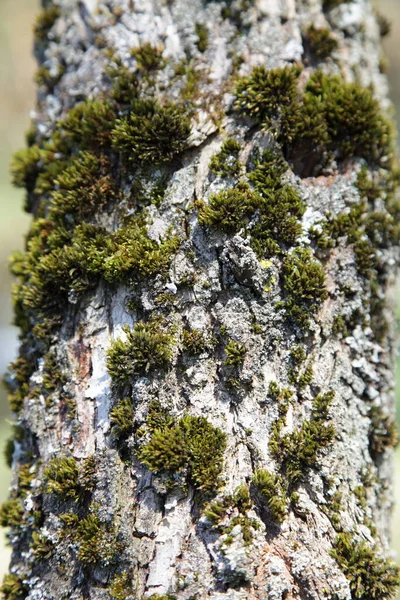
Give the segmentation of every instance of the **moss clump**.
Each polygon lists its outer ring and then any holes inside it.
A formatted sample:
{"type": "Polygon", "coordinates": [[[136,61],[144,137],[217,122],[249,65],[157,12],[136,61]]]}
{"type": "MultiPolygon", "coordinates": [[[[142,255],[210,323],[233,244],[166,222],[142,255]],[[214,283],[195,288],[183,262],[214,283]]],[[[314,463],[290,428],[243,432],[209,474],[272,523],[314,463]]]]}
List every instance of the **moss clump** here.
{"type": "Polygon", "coordinates": [[[18,499],[12,498],[7,500],[1,505],[0,510],[0,525],[3,527],[17,527],[23,523],[23,518],[24,510],[21,501],[18,499]]]}
{"type": "Polygon", "coordinates": [[[133,102],[132,110],[126,118],[117,120],[112,133],[113,146],[121,152],[122,159],[127,165],[160,164],[168,162],[185,150],[191,127],[187,112],[183,107],[171,102],[162,105],[154,100],[139,100],[133,102]]]}
{"type": "Polygon", "coordinates": [[[133,403],[131,398],[126,398],[113,407],[110,411],[110,422],[113,427],[113,430],[119,438],[123,438],[124,439],[128,437],[133,433],[134,423],[134,412],[133,403]]]}
{"type": "Polygon", "coordinates": [[[62,130],[66,141],[70,146],[79,148],[80,151],[87,150],[97,151],[111,146],[111,134],[116,116],[114,110],[108,101],[96,100],[87,100],[78,104],[69,111],[65,119],[59,122],[59,126],[62,130]]]}
{"type": "Polygon", "coordinates": [[[315,315],[322,303],[327,297],[327,291],[325,285],[325,273],[323,268],[319,262],[313,260],[311,251],[308,249],[299,248],[285,258],[282,267],[282,282],[285,295],[284,305],[288,315],[292,317],[301,325],[307,324],[309,315],[315,315]]]}
{"type": "Polygon", "coordinates": [[[78,500],[80,495],[79,490],[79,473],[77,461],[72,457],[65,457],[59,458],[55,457],[49,462],[44,471],[45,489],[48,494],[54,493],[66,499],[78,500]]]}
{"type": "Polygon", "coordinates": [[[30,388],[30,378],[35,370],[35,364],[33,360],[22,355],[9,365],[8,371],[3,380],[6,389],[8,393],[9,404],[12,412],[17,413],[21,411],[24,399],[29,394],[30,388]]]}
{"type": "Polygon", "coordinates": [[[241,146],[239,142],[233,138],[229,138],[224,141],[219,152],[212,157],[210,163],[210,171],[221,177],[230,177],[238,175],[240,171],[240,164],[238,158],[239,153],[241,149],[241,146]]]}
{"type": "Polygon", "coordinates": [[[35,557],[40,560],[49,559],[52,555],[54,551],[54,545],[52,541],[40,532],[33,531],[32,536],[32,541],[30,547],[35,557]]]}
{"type": "Polygon", "coordinates": [[[205,418],[186,415],[176,423],[153,431],[150,441],[140,448],[138,455],[141,461],[145,463],[153,472],[164,471],[171,474],[181,472],[186,474],[188,482],[196,488],[206,493],[213,493],[218,486],[223,464],[223,456],[226,445],[226,436],[221,430],[212,426],[205,418]]]}
{"type": "Polygon", "coordinates": [[[391,31],[392,25],[391,21],[385,16],[378,11],[376,11],[376,18],[379,28],[380,34],[382,38],[387,36],[389,35],[391,31]]]}
{"type": "Polygon", "coordinates": [[[164,331],[157,321],[146,323],[140,322],[136,324],[133,330],[126,327],[124,329],[126,340],[118,339],[113,341],[107,353],[107,369],[112,378],[113,384],[120,386],[128,384],[134,376],[144,375],[155,369],[167,367],[172,358],[174,342],[174,336],[168,331],[164,331]]]}
{"type": "Polygon", "coordinates": [[[12,158],[10,167],[13,185],[19,188],[25,188],[28,192],[33,191],[39,171],[39,164],[42,158],[42,153],[38,145],[34,145],[25,149],[19,150],[14,153],[12,158]]]}
{"type": "Polygon", "coordinates": [[[259,123],[263,128],[272,129],[278,140],[282,144],[286,159],[291,161],[294,169],[299,175],[306,176],[318,174],[333,157],[339,160],[355,157],[363,158],[372,164],[385,165],[388,157],[392,154],[393,138],[390,124],[384,116],[378,101],[373,97],[372,92],[356,83],[348,83],[340,76],[326,75],[319,70],[310,76],[303,93],[299,93],[298,80],[300,72],[299,67],[287,67],[268,71],[263,67],[256,67],[250,77],[239,79],[236,90],[236,107],[259,123]]]}
{"type": "Polygon", "coordinates": [[[49,32],[52,28],[56,21],[59,17],[61,13],[60,8],[56,6],[52,5],[44,9],[36,18],[33,29],[34,35],[36,41],[43,42],[47,40],[49,32]]]}
{"type": "Polygon", "coordinates": [[[17,575],[13,574],[6,574],[4,577],[3,582],[0,588],[0,592],[2,593],[4,600],[23,600],[27,595],[29,590],[28,586],[24,583],[23,578],[17,575]]]}
{"type": "Polygon", "coordinates": [[[224,364],[228,366],[236,367],[240,367],[243,365],[247,351],[246,345],[238,343],[234,340],[230,340],[226,346],[225,349],[226,358],[224,364]]]}
{"type": "Polygon", "coordinates": [[[168,594],[158,595],[160,594],[152,594],[154,595],[150,596],[150,600],[176,600],[176,596],[168,594]]]}
{"type": "Polygon", "coordinates": [[[334,548],[331,553],[338,563],[350,583],[353,598],[357,600],[382,600],[394,597],[397,588],[400,584],[400,574],[399,569],[393,561],[386,559],[379,555],[376,549],[370,546],[365,542],[357,542],[354,538],[354,534],[349,532],[339,534],[336,538],[334,548]]]}
{"type": "Polygon", "coordinates": [[[124,600],[131,595],[132,589],[132,577],[126,570],[121,573],[116,575],[112,580],[109,588],[109,592],[111,596],[114,600],[124,600]]]}
{"type": "Polygon", "coordinates": [[[319,394],[314,398],[311,418],[304,421],[301,427],[293,432],[282,437],[280,435],[282,423],[278,420],[277,424],[273,429],[270,441],[270,450],[274,457],[282,461],[283,467],[288,478],[291,483],[297,483],[301,478],[306,468],[314,468],[317,463],[318,453],[321,449],[331,443],[335,433],[335,430],[332,424],[327,423],[329,416],[329,408],[334,397],[334,392],[329,391],[324,394],[319,394]]]}
{"type": "Polygon", "coordinates": [[[140,46],[132,49],[131,53],[137,62],[137,68],[145,73],[147,73],[161,69],[165,64],[162,54],[163,54],[163,48],[159,46],[155,46],[150,43],[146,42],[140,46]]]}
{"type": "Polygon", "coordinates": [[[312,54],[318,58],[323,59],[330,57],[337,48],[338,47],[338,43],[336,39],[328,28],[316,28],[313,24],[305,31],[304,36],[306,41],[312,54]]]}
{"type": "Polygon", "coordinates": [[[200,23],[196,23],[195,26],[195,33],[198,39],[197,40],[196,45],[198,49],[201,53],[205,52],[208,46],[209,33],[207,28],[204,24],[200,23]]]}
{"type": "Polygon", "coordinates": [[[208,503],[204,509],[204,513],[208,520],[212,524],[212,528],[222,534],[229,535],[235,526],[240,525],[245,546],[250,544],[253,538],[254,529],[259,529],[259,524],[257,520],[247,516],[248,511],[252,508],[252,504],[248,486],[243,484],[236,488],[233,494],[227,495],[221,499],[208,503]],[[230,516],[236,512],[236,516],[232,517],[230,516]]]}
{"type": "Polygon", "coordinates": [[[117,541],[117,532],[114,524],[103,523],[95,510],[82,519],[76,513],[66,513],[60,517],[64,524],[64,536],[71,539],[74,544],[78,544],[78,560],[85,566],[91,566],[96,564],[109,565],[115,561],[118,554],[122,549],[121,543],[117,541]]]}
{"type": "Polygon", "coordinates": [[[281,184],[281,178],[287,166],[280,156],[271,151],[265,151],[260,159],[255,159],[255,168],[248,176],[255,189],[251,189],[247,182],[241,181],[234,187],[211,195],[207,204],[200,203],[199,219],[200,223],[223,231],[227,233],[234,233],[244,229],[250,232],[251,245],[260,258],[280,253],[295,243],[302,231],[300,219],[304,213],[305,207],[296,190],[290,186],[281,184]]]}
{"type": "Polygon", "coordinates": [[[200,354],[206,351],[210,347],[210,343],[207,339],[206,335],[202,332],[198,330],[194,329],[184,329],[182,333],[182,346],[183,350],[191,354],[196,355],[200,354]]]}
{"type": "Polygon", "coordinates": [[[252,481],[260,498],[262,508],[266,505],[274,520],[280,524],[284,521],[287,513],[287,505],[286,490],[283,478],[280,475],[274,474],[266,470],[257,470],[253,477],[252,481]]]}

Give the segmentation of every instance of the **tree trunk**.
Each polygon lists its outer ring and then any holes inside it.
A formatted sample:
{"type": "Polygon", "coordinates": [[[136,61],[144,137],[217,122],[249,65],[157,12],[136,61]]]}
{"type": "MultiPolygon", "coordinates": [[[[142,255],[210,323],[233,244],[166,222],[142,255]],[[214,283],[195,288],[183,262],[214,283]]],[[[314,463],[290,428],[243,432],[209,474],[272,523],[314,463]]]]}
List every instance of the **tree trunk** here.
{"type": "Polygon", "coordinates": [[[2,586],[5,599],[258,599],[383,599],[393,596],[399,575],[387,555],[391,501],[391,459],[396,437],[393,413],[393,313],[389,300],[398,252],[400,207],[395,196],[397,178],[385,75],[381,73],[380,38],[387,26],[368,1],[318,0],[230,0],[225,2],[200,0],[62,0],[57,4],[47,3],[35,26],[39,95],[27,148],[13,157],[13,182],[27,189],[26,209],[34,215],[24,254],[13,256],[15,316],[21,331],[20,355],[5,378],[16,419],[14,439],[6,447],[14,475],[10,498],[1,508],[2,525],[11,526],[12,564],[2,586]]]}

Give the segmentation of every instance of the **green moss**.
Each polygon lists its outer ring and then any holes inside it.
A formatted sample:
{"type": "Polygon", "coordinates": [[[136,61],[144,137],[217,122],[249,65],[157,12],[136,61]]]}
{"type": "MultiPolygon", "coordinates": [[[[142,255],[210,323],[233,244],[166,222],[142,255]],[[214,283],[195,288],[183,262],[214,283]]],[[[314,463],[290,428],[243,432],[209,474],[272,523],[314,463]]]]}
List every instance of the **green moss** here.
{"type": "Polygon", "coordinates": [[[65,119],[59,122],[59,126],[62,130],[68,144],[83,150],[90,150],[97,151],[111,146],[111,134],[116,116],[114,110],[108,101],[96,100],[86,100],[78,104],[69,111],[65,119]]]}
{"type": "Polygon", "coordinates": [[[15,574],[6,574],[4,577],[3,582],[0,588],[0,592],[1,592],[4,600],[22,600],[27,596],[29,589],[27,585],[24,582],[23,578],[15,574]]]}
{"type": "Polygon", "coordinates": [[[334,548],[331,553],[338,563],[340,567],[349,581],[353,599],[358,600],[382,600],[394,597],[397,588],[400,584],[400,574],[399,569],[393,561],[386,559],[379,555],[377,551],[374,547],[370,547],[366,542],[359,542],[354,539],[354,534],[349,532],[339,534],[336,538],[334,548]]]}
{"type": "Polygon", "coordinates": [[[131,53],[137,62],[138,69],[146,73],[160,69],[165,65],[165,62],[162,55],[163,53],[163,48],[159,46],[155,46],[147,42],[140,46],[132,49],[131,53]]]}
{"type": "Polygon", "coordinates": [[[302,95],[299,90],[298,81],[300,71],[298,67],[287,67],[268,71],[263,67],[256,67],[250,76],[238,80],[236,91],[236,108],[250,116],[264,128],[273,130],[283,148],[286,158],[290,160],[296,172],[303,176],[317,175],[333,156],[338,160],[354,157],[363,158],[372,164],[385,165],[393,150],[393,136],[390,124],[384,115],[379,103],[373,96],[371,90],[364,88],[357,83],[348,83],[340,76],[326,75],[319,71],[312,74],[302,95]]]}
{"type": "Polygon", "coordinates": [[[265,151],[260,159],[255,160],[255,168],[249,175],[249,179],[256,189],[251,189],[245,181],[241,181],[234,187],[211,195],[207,204],[199,202],[199,223],[230,233],[238,232],[243,229],[248,230],[251,222],[250,236],[252,246],[259,257],[280,253],[295,243],[302,230],[299,220],[304,213],[305,207],[297,192],[290,186],[281,184],[280,180],[285,168],[285,164],[281,157],[270,151],[265,151]]]}
{"type": "Polygon", "coordinates": [[[274,457],[282,462],[286,475],[291,483],[295,483],[299,481],[306,469],[315,467],[317,465],[318,453],[321,449],[331,443],[335,434],[335,430],[332,424],[328,423],[329,415],[329,407],[334,397],[334,393],[330,391],[323,394],[319,394],[314,398],[311,419],[305,420],[300,428],[282,437],[280,435],[282,424],[279,419],[277,426],[273,428],[270,443],[270,450],[274,457]]]}
{"type": "Polygon", "coordinates": [[[275,521],[280,524],[284,521],[287,513],[287,493],[283,478],[266,470],[257,470],[251,480],[254,485],[260,498],[261,506],[267,508],[275,521]]]}
{"type": "Polygon", "coordinates": [[[207,28],[204,24],[200,23],[195,23],[195,33],[197,37],[198,38],[196,43],[198,50],[202,53],[204,53],[208,46],[209,33],[207,28]]]}
{"type": "Polygon", "coordinates": [[[313,24],[305,31],[304,35],[306,42],[312,54],[318,58],[323,59],[330,57],[337,48],[338,47],[338,43],[336,39],[332,34],[331,30],[327,28],[316,28],[313,24]]]}
{"type": "Polygon", "coordinates": [[[247,351],[246,345],[238,343],[234,340],[230,340],[226,346],[225,349],[226,358],[224,362],[225,365],[235,367],[240,367],[243,365],[247,351]]]}
{"type": "Polygon", "coordinates": [[[106,67],[106,72],[109,76],[111,80],[111,98],[120,105],[130,105],[133,100],[138,98],[140,85],[137,73],[130,70],[127,66],[123,64],[122,59],[112,52],[107,55],[111,63],[106,67]]]}
{"type": "Polygon", "coordinates": [[[312,252],[308,249],[298,248],[292,253],[286,256],[282,265],[282,283],[285,296],[284,305],[288,315],[294,318],[301,325],[308,323],[308,316],[315,315],[321,306],[322,302],[327,299],[328,294],[325,285],[325,275],[324,270],[320,263],[312,259],[312,252]]]}
{"type": "Polygon", "coordinates": [[[33,145],[33,146],[17,151],[13,154],[10,167],[13,185],[19,188],[25,188],[28,192],[33,190],[39,171],[39,164],[42,157],[42,153],[38,145],[33,145]]]}
{"type": "Polygon", "coordinates": [[[121,152],[122,158],[126,165],[159,164],[168,162],[185,150],[190,132],[190,119],[185,109],[177,104],[169,102],[163,105],[154,100],[133,101],[132,110],[126,118],[117,120],[112,133],[113,148],[121,152]]]}
{"type": "Polygon", "coordinates": [[[3,503],[0,508],[0,525],[3,527],[16,527],[20,526],[23,522],[23,518],[24,510],[21,501],[18,499],[10,498],[3,503]]]}
{"type": "Polygon", "coordinates": [[[52,555],[54,551],[54,545],[52,541],[40,532],[34,531],[32,533],[32,541],[30,547],[35,557],[39,560],[49,559],[52,555]]]}
{"type": "Polygon", "coordinates": [[[66,499],[78,500],[80,495],[79,482],[79,473],[77,461],[72,457],[56,457],[49,462],[44,471],[45,491],[49,494],[54,493],[66,499]]]}
{"type": "Polygon", "coordinates": [[[4,456],[6,464],[10,469],[12,465],[14,451],[15,447],[13,439],[9,439],[5,441],[4,452],[4,456]]]}
{"type": "Polygon", "coordinates": [[[134,423],[134,412],[133,403],[131,398],[126,398],[113,407],[110,411],[110,422],[113,427],[113,430],[119,438],[125,439],[133,433],[134,423]]]}
{"type": "Polygon", "coordinates": [[[207,339],[206,335],[201,331],[194,329],[184,329],[182,333],[182,346],[183,350],[191,354],[195,355],[200,354],[206,351],[210,347],[210,343],[207,339]]]}
{"type": "Polygon", "coordinates": [[[236,488],[233,494],[227,495],[221,499],[208,503],[204,509],[204,513],[208,520],[212,525],[213,529],[228,537],[224,543],[226,544],[230,534],[235,526],[240,525],[243,538],[245,545],[250,544],[253,539],[254,530],[259,528],[259,524],[257,520],[247,516],[247,512],[252,508],[252,505],[248,485],[242,484],[236,488]],[[229,519],[229,516],[235,511],[237,511],[236,516],[229,519]],[[223,523],[224,520],[229,522],[223,523]]]}
{"type": "Polygon", "coordinates": [[[139,375],[144,375],[155,369],[166,368],[171,361],[173,352],[174,338],[170,331],[165,331],[157,321],[145,323],[139,321],[132,330],[125,326],[124,330],[126,337],[126,341],[119,339],[113,341],[107,353],[107,368],[114,384],[119,386],[129,384],[133,377],[139,375]]]}
{"type": "Polygon", "coordinates": [[[41,12],[36,18],[33,29],[35,38],[36,41],[43,42],[47,40],[49,33],[56,21],[59,17],[61,13],[60,8],[56,6],[52,5],[41,11],[41,12]]]}
{"type": "Polygon", "coordinates": [[[33,360],[22,355],[9,365],[8,371],[5,376],[3,382],[8,393],[9,404],[12,412],[17,413],[21,411],[24,399],[29,393],[30,386],[29,384],[31,376],[35,370],[35,364],[33,360]]]}
{"type": "Polygon", "coordinates": [[[158,595],[160,594],[152,594],[154,595],[150,596],[150,600],[176,600],[176,596],[168,594],[158,595]]]}
{"type": "Polygon", "coordinates": [[[213,155],[210,162],[210,170],[217,175],[221,177],[230,177],[239,175],[240,169],[240,164],[238,160],[238,156],[241,149],[241,146],[239,142],[233,138],[229,138],[223,142],[220,150],[217,154],[213,155]]]}
{"type": "Polygon", "coordinates": [[[132,594],[132,577],[126,570],[121,573],[116,575],[112,580],[110,585],[109,590],[111,597],[115,600],[124,600],[132,594]]]}
{"type": "Polygon", "coordinates": [[[380,34],[382,38],[387,36],[389,35],[391,31],[392,25],[391,21],[384,15],[378,11],[376,11],[376,18],[379,28],[380,34]]]}
{"type": "Polygon", "coordinates": [[[153,430],[150,441],[140,448],[138,455],[141,461],[145,463],[153,472],[164,471],[171,474],[179,472],[185,472],[189,483],[198,489],[207,493],[214,492],[218,486],[223,464],[223,457],[226,445],[226,436],[221,430],[212,426],[205,418],[186,415],[179,420],[176,424],[153,430]]]}

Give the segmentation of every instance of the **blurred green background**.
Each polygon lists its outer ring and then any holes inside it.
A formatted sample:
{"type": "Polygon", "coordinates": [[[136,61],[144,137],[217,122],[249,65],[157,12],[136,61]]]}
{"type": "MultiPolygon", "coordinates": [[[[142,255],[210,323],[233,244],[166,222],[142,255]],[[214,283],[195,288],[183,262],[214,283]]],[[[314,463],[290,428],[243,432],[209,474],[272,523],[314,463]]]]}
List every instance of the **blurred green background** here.
{"type": "MultiPolygon", "coordinates": [[[[23,246],[23,237],[29,226],[30,218],[22,211],[23,193],[10,187],[8,168],[11,152],[24,145],[24,132],[29,127],[30,113],[35,103],[35,89],[33,78],[36,66],[32,54],[32,23],[39,10],[40,0],[0,0],[0,79],[1,83],[0,102],[0,372],[3,373],[8,363],[15,356],[17,345],[17,331],[10,325],[12,318],[10,299],[10,288],[12,281],[7,268],[8,257],[12,250],[23,246]]],[[[376,0],[377,8],[391,20],[392,26],[392,33],[385,41],[385,47],[389,62],[389,75],[392,99],[397,112],[397,120],[400,125],[400,0],[376,0]]],[[[396,483],[395,496],[398,501],[393,517],[393,546],[400,558],[400,446],[396,454],[396,483]]],[[[0,449],[4,447],[4,443],[10,432],[8,409],[4,391],[0,390],[0,449]]],[[[6,498],[10,475],[4,461],[0,459],[0,503],[6,498]]],[[[4,534],[0,534],[0,580],[8,568],[9,550],[5,544],[4,534]]],[[[398,405],[400,408],[400,385],[398,385],[398,405]]],[[[398,380],[400,383],[400,361],[398,361],[398,380]]],[[[398,314],[400,319],[400,308],[398,314]]]]}

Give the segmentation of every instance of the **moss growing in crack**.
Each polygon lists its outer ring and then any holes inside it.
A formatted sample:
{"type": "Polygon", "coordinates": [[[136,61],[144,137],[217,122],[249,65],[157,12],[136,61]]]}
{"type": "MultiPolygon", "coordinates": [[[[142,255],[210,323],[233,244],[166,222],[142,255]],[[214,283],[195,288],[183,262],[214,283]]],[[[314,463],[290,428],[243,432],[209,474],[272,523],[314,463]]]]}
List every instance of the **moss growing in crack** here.
{"type": "Polygon", "coordinates": [[[202,353],[206,351],[210,348],[210,342],[205,334],[201,331],[194,329],[184,329],[182,333],[182,349],[190,354],[197,355],[202,353]]]}
{"type": "Polygon", "coordinates": [[[139,459],[155,472],[164,471],[171,474],[181,472],[186,474],[188,482],[197,489],[207,493],[213,493],[218,486],[223,464],[223,457],[226,445],[226,436],[221,430],[211,425],[205,418],[186,415],[176,423],[153,431],[150,441],[143,445],[138,452],[139,459]]]}
{"type": "Polygon", "coordinates": [[[36,18],[33,29],[34,33],[35,40],[39,42],[44,42],[48,39],[48,35],[50,31],[59,17],[61,13],[60,8],[56,6],[52,5],[44,9],[36,18]]]}
{"type": "Polygon", "coordinates": [[[116,561],[118,555],[122,550],[122,545],[117,539],[117,532],[115,524],[106,523],[101,520],[94,507],[91,512],[85,518],[79,518],[77,514],[73,513],[66,513],[60,517],[64,524],[64,529],[63,536],[70,539],[74,544],[78,544],[78,560],[85,566],[91,566],[96,564],[109,565],[116,561]]]}
{"type": "Polygon", "coordinates": [[[5,575],[0,589],[4,600],[23,600],[27,595],[29,590],[28,586],[24,582],[23,577],[11,573],[5,575]]]}
{"type": "Polygon", "coordinates": [[[323,268],[320,263],[313,259],[311,251],[308,249],[299,248],[287,256],[283,262],[282,269],[282,278],[283,288],[285,295],[284,305],[287,313],[301,325],[307,325],[309,315],[315,315],[322,303],[327,297],[327,291],[325,285],[325,273],[323,268]]]}
{"type": "Polygon", "coordinates": [[[134,376],[140,375],[144,375],[155,369],[166,368],[171,361],[175,339],[173,334],[169,331],[164,330],[157,321],[145,323],[139,321],[132,330],[125,326],[124,330],[127,340],[118,339],[113,341],[107,353],[107,369],[112,378],[113,384],[120,386],[128,384],[134,376]]]}
{"type": "Polygon", "coordinates": [[[120,151],[123,160],[127,165],[160,164],[168,162],[185,150],[187,146],[187,140],[191,129],[189,116],[183,107],[173,102],[168,102],[163,105],[154,100],[138,100],[133,102],[131,111],[127,117],[117,120],[112,133],[112,139],[114,148],[120,151]]]}
{"type": "Polygon", "coordinates": [[[215,174],[221,177],[230,177],[238,175],[240,170],[240,164],[238,158],[239,153],[241,149],[241,146],[239,142],[233,138],[229,138],[223,142],[220,150],[217,154],[213,155],[210,162],[210,170],[215,174]]]}
{"type": "Polygon", "coordinates": [[[49,559],[52,555],[54,551],[54,543],[47,537],[41,532],[33,531],[32,536],[32,541],[30,545],[30,549],[37,560],[42,560],[49,559]]]}
{"type": "Polygon", "coordinates": [[[72,457],[56,457],[49,462],[44,471],[45,491],[49,494],[54,493],[65,499],[79,500],[79,473],[77,460],[72,457]]]}
{"type": "Polygon", "coordinates": [[[252,508],[252,504],[248,486],[243,484],[236,488],[233,494],[227,495],[220,499],[207,504],[204,510],[204,514],[211,524],[213,529],[224,535],[229,535],[235,526],[240,525],[244,543],[247,545],[251,543],[254,534],[254,530],[259,528],[259,524],[257,520],[247,516],[247,512],[252,508]],[[236,516],[232,517],[236,511],[236,516]]]}
{"type": "Polygon", "coordinates": [[[224,362],[225,365],[235,367],[240,367],[243,365],[247,351],[246,345],[238,343],[234,340],[230,340],[226,346],[225,349],[226,358],[224,362]]]}
{"type": "Polygon", "coordinates": [[[0,508],[0,525],[3,527],[16,527],[20,526],[23,522],[24,509],[20,500],[14,498],[10,498],[3,503],[0,508]]]}
{"type": "Polygon", "coordinates": [[[208,46],[208,43],[209,35],[207,27],[203,24],[198,22],[199,23],[195,23],[195,33],[197,37],[196,45],[198,49],[201,53],[205,52],[208,46]]]}
{"type": "Polygon", "coordinates": [[[280,435],[282,424],[278,419],[277,426],[273,427],[270,442],[270,450],[274,457],[281,461],[285,472],[290,482],[295,483],[299,481],[306,469],[315,467],[317,463],[319,451],[331,443],[335,434],[335,430],[332,424],[328,423],[329,417],[329,409],[334,397],[334,392],[329,391],[323,394],[319,394],[314,398],[311,418],[304,421],[301,427],[293,432],[282,437],[280,435]]]}
{"type": "Polygon", "coordinates": [[[267,507],[274,520],[280,524],[284,521],[287,513],[287,490],[286,490],[283,478],[266,470],[257,470],[253,476],[252,481],[257,491],[258,497],[259,495],[261,507],[267,507]]]}
{"type": "Polygon", "coordinates": [[[399,569],[393,561],[383,558],[374,547],[370,547],[366,542],[359,542],[354,539],[354,534],[350,532],[339,533],[335,541],[334,548],[331,553],[349,581],[353,599],[360,600],[381,600],[393,598],[400,583],[400,574],[399,569]]]}
{"type": "Polygon", "coordinates": [[[200,202],[199,219],[200,223],[223,231],[227,233],[233,233],[245,229],[249,231],[252,247],[260,258],[280,253],[295,243],[302,230],[299,220],[305,212],[305,206],[295,189],[288,185],[282,185],[280,181],[282,175],[285,170],[285,164],[281,157],[270,151],[265,151],[260,159],[256,159],[255,169],[248,176],[256,189],[251,189],[247,182],[241,181],[234,187],[211,195],[207,204],[200,202]]]}
{"type": "Polygon", "coordinates": [[[126,398],[114,406],[110,411],[110,422],[116,435],[121,439],[125,439],[132,434],[134,426],[134,410],[133,403],[131,398],[126,398]]]}
{"type": "Polygon", "coordinates": [[[336,39],[332,34],[331,30],[327,28],[317,28],[313,24],[305,30],[304,35],[305,40],[312,54],[321,59],[325,59],[331,56],[333,52],[337,49],[338,43],[336,39]]]}
{"type": "Polygon", "coordinates": [[[109,592],[111,596],[114,600],[125,600],[129,596],[131,596],[132,590],[132,576],[126,571],[121,572],[123,573],[118,574],[113,578],[109,587],[109,592]]]}
{"type": "Polygon", "coordinates": [[[131,53],[137,62],[137,66],[140,71],[147,73],[161,69],[162,69],[165,64],[165,61],[162,56],[163,52],[163,48],[160,46],[155,46],[147,42],[139,46],[132,49],[131,53]]]}

